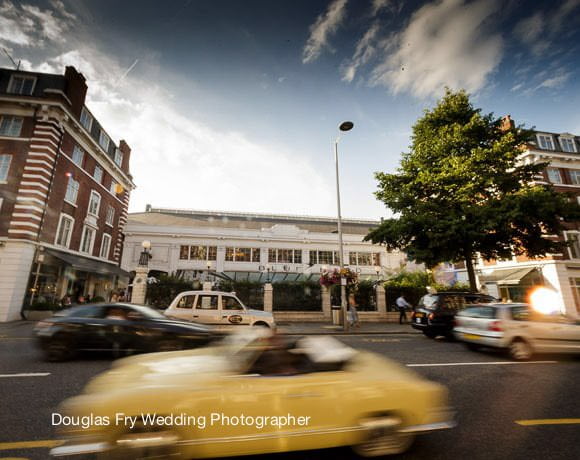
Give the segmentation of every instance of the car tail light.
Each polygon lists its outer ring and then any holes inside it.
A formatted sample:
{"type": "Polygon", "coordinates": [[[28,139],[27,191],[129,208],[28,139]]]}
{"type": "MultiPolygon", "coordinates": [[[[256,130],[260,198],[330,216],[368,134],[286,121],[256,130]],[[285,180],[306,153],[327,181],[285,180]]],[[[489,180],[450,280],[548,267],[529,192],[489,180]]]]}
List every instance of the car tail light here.
{"type": "Polygon", "coordinates": [[[429,320],[433,320],[435,318],[435,314],[434,313],[430,313],[428,317],[429,320]]]}
{"type": "Polygon", "coordinates": [[[489,324],[488,329],[488,330],[493,331],[500,332],[503,330],[501,326],[501,322],[499,321],[493,321],[489,324]]]}

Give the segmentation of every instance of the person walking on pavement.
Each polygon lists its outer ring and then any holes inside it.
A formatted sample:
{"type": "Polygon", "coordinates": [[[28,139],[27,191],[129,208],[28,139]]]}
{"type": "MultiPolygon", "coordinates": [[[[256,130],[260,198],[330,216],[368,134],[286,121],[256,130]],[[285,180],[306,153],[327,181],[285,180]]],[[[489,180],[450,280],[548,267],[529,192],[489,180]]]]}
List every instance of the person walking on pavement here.
{"type": "Polygon", "coordinates": [[[355,327],[360,328],[360,323],[358,314],[356,306],[356,301],[354,293],[351,293],[348,297],[348,313],[350,325],[351,327],[355,327]]]}
{"type": "Polygon", "coordinates": [[[408,308],[412,308],[412,306],[408,303],[404,297],[404,295],[402,295],[396,299],[396,305],[398,309],[400,314],[399,319],[399,324],[403,324],[403,322],[407,323],[406,310],[408,308]]]}

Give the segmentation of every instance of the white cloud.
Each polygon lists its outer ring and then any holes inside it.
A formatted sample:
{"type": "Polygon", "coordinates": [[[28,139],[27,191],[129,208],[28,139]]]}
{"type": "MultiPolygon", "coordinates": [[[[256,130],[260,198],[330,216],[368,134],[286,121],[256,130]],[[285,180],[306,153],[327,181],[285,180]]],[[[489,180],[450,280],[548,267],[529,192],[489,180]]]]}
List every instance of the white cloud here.
{"type": "MultiPolygon", "coordinates": [[[[34,59],[25,62],[22,67],[38,71],[62,74],[65,66],[73,64],[87,79],[88,90],[86,104],[115,141],[125,139],[132,148],[131,171],[137,187],[132,195],[130,207],[134,211],[142,211],[147,203],[158,206],[171,207],[312,214],[328,214],[328,209],[333,209],[334,197],[328,175],[318,172],[305,157],[278,146],[265,145],[249,138],[244,133],[209,126],[181,112],[173,101],[178,100],[172,93],[148,79],[139,77],[143,73],[127,72],[132,60],[121,63],[113,56],[100,51],[96,43],[90,46],[71,38],[69,50],[40,62],[34,59]]],[[[51,15],[39,9],[38,16],[47,17],[51,15]]],[[[138,65],[146,67],[147,63],[140,61],[138,65]]],[[[155,81],[166,80],[160,77],[155,81]]]]}
{"type": "Polygon", "coordinates": [[[44,45],[45,40],[55,43],[65,43],[65,34],[70,28],[71,23],[75,20],[75,16],[68,12],[62,3],[57,0],[56,4],[58,11],[42,10],[38,7],[24,4],[17,7],[13,2],[5,1],[0,5],[0,43],[4,46],[15,45],[29,47],[44,45]]]}
{"type": "Polygon", "coordinates": [[[480,0],[467,4],[462,0],[439,0],[424,6],[414,13],[407,27],[395,37],[397,43],[396,51],[385,53],[384,60],[372,71],[371,84],[388,86],[395,94],[406,90],[418,97],[438,96],[445,86],[457,89],[463,88],[470,92],[476,92],[486,84],[487,78],[501,60],[503,44],[501,36],[488,30],[491,15],[496,12],[500,4],[497,0],[480,0]]]}
{"type": "Polygon", "coordinates": [[[13,4],[6,1],[0,5],[0,42],[5,45],[12,44],[23,46],[32,46],[34,43],[31,34],[34,28],[34,22],[29,18],[20,16],[19,12],[13,4]]]}
{"type": "Polygon", "coordinates": [[[521,83],[514,85],[511,89],[510,91],[514,92],[517,91],[523,87],[523,84],[521,83]]]}
{"type": "Polygon", "coordinates": [[[335,32],[343,21],[345,14],[345,8],[348,0],[334,0],[329,6],[326,12],[320,15],[314,24],[310,28],[310,35],[303,50],[303,63],[308,63],[317,59],[325,48],[329,48],[328,40],[329,36],[335,32]]]}

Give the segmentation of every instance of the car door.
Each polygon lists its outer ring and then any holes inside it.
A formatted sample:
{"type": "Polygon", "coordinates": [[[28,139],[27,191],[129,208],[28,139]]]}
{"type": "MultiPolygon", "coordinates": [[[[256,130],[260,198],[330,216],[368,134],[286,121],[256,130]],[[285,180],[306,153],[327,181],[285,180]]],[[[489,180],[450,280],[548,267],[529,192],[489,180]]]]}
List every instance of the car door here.
{"type": "Polygon", "coordinates": [[[107,321],[105,318],[106,309],[102,306],[87,305],[86,307],[80,308],[73,318],[70,319],[70,324],[75,333],[77,348],[83,350],[101,350],[107,348],[107,321]]]}
{"type": "Polygon", "coordinates": [[[542,351],[551,352],[580,352],[580,326],[579,326],[563,317],[551,315],[537,315],[534,322],[534,339],[538,346],[542,351]]]}
{"type": "Polygon", "coordinates": [[[219,294],[208,293],[206,294],[198,294],[193,309],[193,321],[208,324],[219,325],[221,322],[221,312],[219,308],[219,294]]]}
{"type": "Polygon", "coordinates": [[[221,309],[220,324],[224,326],[236,326],[251,325],[251,318],[247,311],[240,301],[235,296],[227,295],[221,295],[221,309]]]}
{"type": "Polygon", "coordinates": [[[193,315],[194,317],[193,307],[195,303],[196,298],[196,294],[187,294],[180,297],[175,306],[166,312],[167,316],[178,319],[186,321],[194,321],[193,315]]]}

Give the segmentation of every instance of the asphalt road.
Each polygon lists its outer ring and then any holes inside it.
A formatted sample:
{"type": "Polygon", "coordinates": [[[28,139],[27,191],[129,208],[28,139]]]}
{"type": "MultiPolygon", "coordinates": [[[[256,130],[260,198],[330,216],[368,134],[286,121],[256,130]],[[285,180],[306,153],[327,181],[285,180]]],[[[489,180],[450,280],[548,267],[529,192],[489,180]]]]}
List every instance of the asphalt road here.
{"type": "MultiPolygon", "coordinates": [[[[539,362],[505,364],[512,362],[501,354],[494,352],[470,352],[459,343],[428,339],[419,334],[384,335],[374,334],[344,336],[338,338],[356,348],[371,350],[410,366],[418,373],[449,388],[453,406],[457,411],[458,426],[452,430],[424,435],[418,438],[411,450],[405,454],[390,458],[467,459],[579,459],[580,435],[580,358],[553,356],[536,357],[539,362]],[[515,423],[524,420],[543,420],[539,426],[525,426],[515,423]],[[560,419],[576,419],[576,423],[553,424],[560,419]]],[[[7,337],[0,335],[0,459],[48,459],[47,441],[55,439],[51,424],[51,414],[62,400],[78,393],[90,378],[110,366],[111,362],[107,357],[96,357],[63,363],[45,363],[29,337],[7,337]]],[[[319,459],[331,460],[356,458],[347,448],[253,457],[257,459],[273,458],[278,460],[319,459]]]]}

